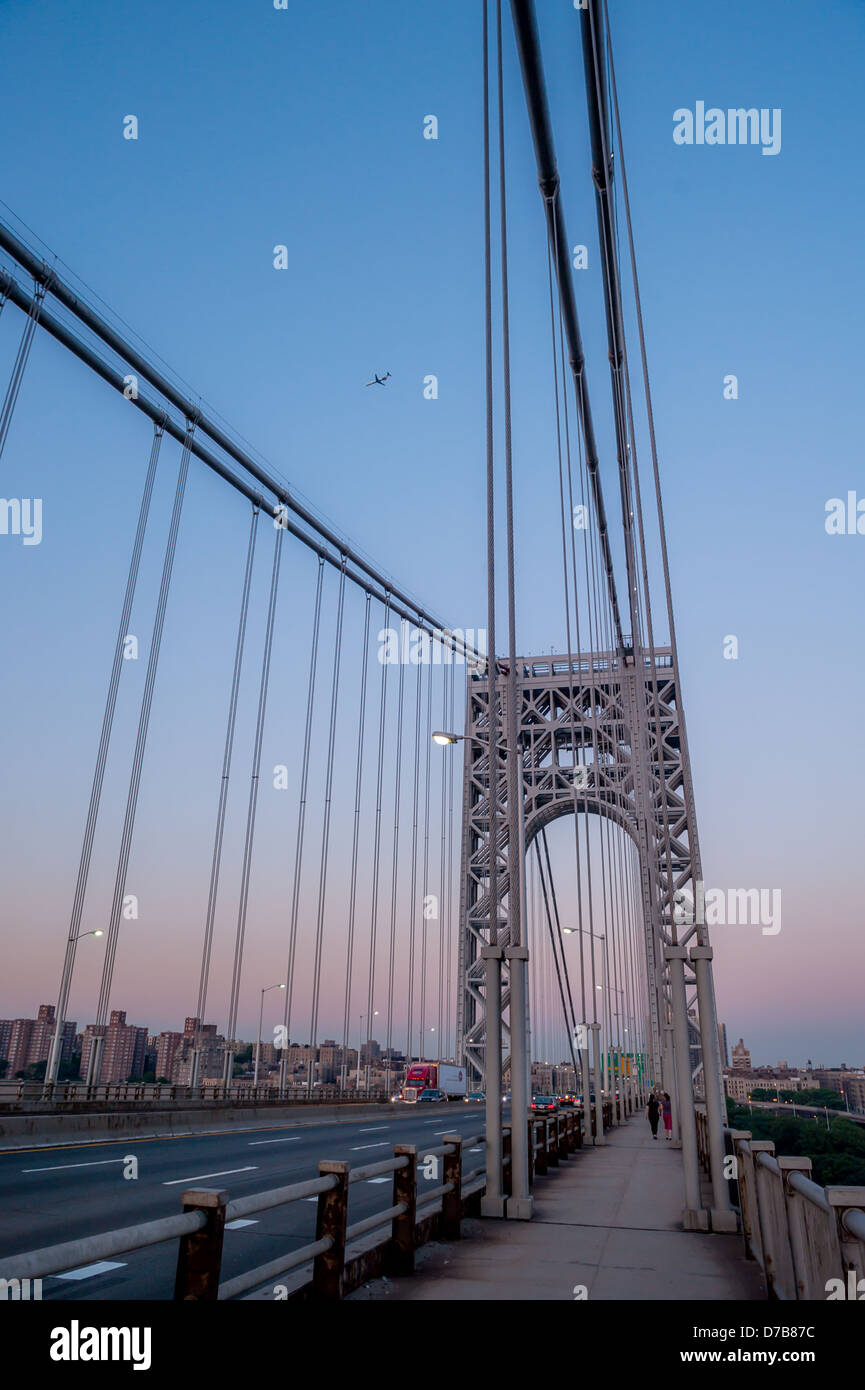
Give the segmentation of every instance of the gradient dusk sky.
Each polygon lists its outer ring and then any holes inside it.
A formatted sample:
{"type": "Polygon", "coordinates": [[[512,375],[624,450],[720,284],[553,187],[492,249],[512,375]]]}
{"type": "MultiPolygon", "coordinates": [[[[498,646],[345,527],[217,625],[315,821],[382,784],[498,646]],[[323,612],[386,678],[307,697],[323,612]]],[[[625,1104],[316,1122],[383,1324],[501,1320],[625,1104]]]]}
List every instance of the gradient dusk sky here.
{"type": "MultiPolygon", "coordinates": [[[[342,533],[454,627],[485,626],[480,3],[476,0],[292,0],[280,11],[268,0],[142,0],[138,5],[2,3],[0,213],[27,241],[44,243],[342,533]],[[371,373],[391,370],[387,391],[363,389],[371,373]],[[139,116],[139,140],[122,139],[126,114],[139,116]],[[274,245],[288,246],[289,270],[273,270],[274,245]],[[422,139],[426,114],[438,116],[439,140],[422,139]],[[423,399],[426,374],[439,376],[439,400],[423,399]]],[[[782,930],[714,929],[719,1016],[760,1062],[865,1063],[862,790],[865,774],[864,535],[827,535],[826,501],[865,491],[861,421],[863,268],[862,99],[865,10],[858,0],[731,0],[723,6],[610,0],[611,21],[654,397],[686,709],[706,884],[781,891],[782,930]],[[696,106],[781,108],[782,150],[674,144],[673,111],[696,106]],[[738,376],[738,400],[724,399],[724,376],[738,376]],[[738,659],[723,658],[727,636],[738,637],[738,659]]],[[[55,997],[115,629],[149,447],[147,424],[44,334],[35,344],[3,460],[3,495],[45,499],[42,545],[0,537],[3,588],[2,799],[3,948],[0,1017],[28,1016],[55,997]]],[[[148,892],[148,912],[120,947],[112,1004],[152,1030],[181,1027],[194,996],[248,509],[224,484],[193,462],[131,867],[148,892]]],[[[565,647],[543,215],[512,34],[506,29],[519,647],[526,655],[565,647]]],[[[574,273],[609,511],[619,508],[577,13],[569,0],[537,0],[569,238],[589,246],[589,269],[574,273]]],[[[239,1034],[255,1030],[259,985],[281,978],[295,811],[269,800],[262,807],[239,1034]]],[[[303,716],[314,560],[287,546],[264,767],[296,758],[303,716]]],[[[102,920],[109,896],[144,661],[123,689],[85,925],[102,920]]],[[[178,448],[166,441],[136,614],[152,615],[178,448]]],[[[213,1017],[225,1025],[222,988],[245,806],[243,790],[231,810],[213,1017]]],[[[69,1013],[82,1024],[95,1012],[98,946],[82,942],[69,1013]]],[[[249,652],[260,651],[271,541],[266,526],[259,543],[249,652]]],[[[256,696],[254,661],[243,680],[237,757],[246,769],[256,696]]],[[[0,320],[0,384],[4,390],[21,332],[21,314],[8,307],[0,320]]],[[[343,999],[335,979],[323,1002],[321,1036],[339,1036],[343,999]]],[[[348,725],[340,741],[340,797],[349,797],[353,769],[348,725]]],[[[361,600],[350,609],[349,678],[354,686],[361,600]]],[[[330,686],[324,660],[316,720],[322,735],[330,686]]],[[[333,587],[328,580],[323,651],[332,640],[333,587]]],[[[564,866],[567,834],[558,821],[550,843],[564,866]]],[[[310,873],[317,871],[317,821],[310,833],[310,873]]]]}

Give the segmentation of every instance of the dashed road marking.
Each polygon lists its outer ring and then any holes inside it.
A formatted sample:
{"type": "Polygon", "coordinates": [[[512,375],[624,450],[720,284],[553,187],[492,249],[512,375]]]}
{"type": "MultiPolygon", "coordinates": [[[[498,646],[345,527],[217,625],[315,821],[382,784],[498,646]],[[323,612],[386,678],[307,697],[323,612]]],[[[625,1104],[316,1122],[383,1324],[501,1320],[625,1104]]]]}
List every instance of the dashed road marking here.
{"type": "Polygon", "coordinates": [[[180,1185],[186,1183],[194,1182],[215,1177],[229,1175],[256,1170],[257,1165],[247,1165],[247,1166],[231,1170],[222,1170],[216,1172],[163,1182],[163,1185],[180,1185]]]}
{"type": "Polygon", "coordinates": [[[126,1262],[101,1261],[57,1275],[57,1278],[68,1280],[83,1280],[116,1269],[126,1267],[126,1262]]]}
{"type": "Polygon", "coordinates": [[[58,1171],[69,1169],[82,1168],[92,1166],[103,1166],[114,1164],[123,1163],[125,1159],[119,1158],[119,1159],[96,1161],[85,1163],[71,1164],[37,1168],[25,1170],[21,1170],[22,1173],[31,1173],[51,1171],[58,1171]]]}
{"type": "Polygon", "coordinates": [[[263,1141],[249,1141],[247,1146],[256,1146],[268,1144],[273,1144],[289,1142],[299,1142],[300,1136],[294,1136],[292,1137],[276,1139],[271,1139],[263,1141]]]}

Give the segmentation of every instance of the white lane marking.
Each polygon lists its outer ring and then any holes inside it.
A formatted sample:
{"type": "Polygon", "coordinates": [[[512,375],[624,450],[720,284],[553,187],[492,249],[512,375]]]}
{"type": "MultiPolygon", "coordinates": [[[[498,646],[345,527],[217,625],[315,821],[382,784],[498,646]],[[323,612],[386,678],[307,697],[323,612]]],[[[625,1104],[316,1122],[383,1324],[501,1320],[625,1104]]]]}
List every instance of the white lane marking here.
{"type": "Polygon", "coordinates": [[[248,1165],[244,1167],[231,1170],[223,1170],[216,1172],[163,1182],[163,1185],[179,1185],[192,1182],[200,1181],[205,1179],[256,1170],[257,1165],[248,1165]]]}
{"type": "Polygon", "coordinates": [[[359,1133],[374,1132],[383,1130],[389,1128],[386,1126],[377,1126],[375,1127],[369,1127],[363,1128],[358,1131],[359,1133]]]}
{"type": "Polygon", "coordinates": [[[378,1184],[387,1183],[392,1180],[387,1177],[378,1177],[367,1181],[370,1184],[378,1184]]]}
{"type": "Polygon", "coordinates": [[[29,1173],[49,1171],[59,1171],[67,1169],[81,1168],[91,1166],[105,1166],[111,1164],[122,1163],[126,1161],[121,1158],[119,1159],[107,1160],[55,1166],[21,1170],[22,1173],[29,1173]]]}
{"type": "Polygon", "coordinates": [[[57,1278],[69,1280],[83,1280],[119,1268],[126,1267],[127,1262],[102,1261],[57,1275],[57,1278]]]}
{"type": "Polygon", "coordinates": [[[272,1139],[264,1141],[249,1141],[248,1146],[257,1146],[267,1144],[271,1144],[289,1142],[299,1142],[299,1136],[276,1139],[272,1139]]]}
{"type": "Polygon", "coordinates": [[[243,1228],[258,1223],[258,1219],[241,1219],[239,1218],[226,1223],[224,1230],[234,1230],[243,1228]]]}
{"type": "Polygon", "coordinates": [[[354,1152],[377,1147],[384,1147],[388,1146],[388,1141],[381,1141],[359,1146],[354,1146],[351,1151],[354,1152]]]}

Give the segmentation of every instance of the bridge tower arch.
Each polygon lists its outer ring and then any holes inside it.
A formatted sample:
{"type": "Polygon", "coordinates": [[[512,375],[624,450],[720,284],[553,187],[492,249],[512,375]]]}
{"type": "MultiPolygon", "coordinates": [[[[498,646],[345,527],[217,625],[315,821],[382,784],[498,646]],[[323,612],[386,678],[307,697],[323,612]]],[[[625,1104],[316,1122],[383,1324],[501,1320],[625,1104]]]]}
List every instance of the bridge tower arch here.
{"type": "MultiPolygon", "coordinates": [[[[720,1131],[725,1106],[708,934],[699,912],[701,873],[690,773],[674,653],[670,647],[654,648],[654,660],[627,647],[619,650],[519,659],[517,673],[517,723],[522,785],[521,821],[524,854],[542,828],[560,816],[588,813],[611,818],[635,843],[639,867],[647,1028],[645,1044],[651,1081],[673,1092],[675,1074],[683,1090],[684,1065],[674,1066],[673,1049],[688,1056],[689,1094],[679,1097],[680,1120],[694,1127],[694,1100],[704,1100],[714,1121],[713,1228],[729,1229],[729,1205],[721,1179],[723,1158],[720,1131]]],[[[490,683],[488,671],[475,670],[468,680],[465,730],[460,889],[457,1035],[471,1085],[482,1087],[485,1069],[485,964],[482,953],[490,938],[489,868],[491,855],[488,744],[490,683]]],[[[507,673],[500,658],[495,686],[499,712],[496,923],[498,944],[508,946],[509,835],[506,727],[507,673]]],[[[706,1219],[692,1191],[685,1210],[694,1226],[706,1219]]],[[[507,962],[502,973],[502,1014],[509,1008],[507,962]]]]}

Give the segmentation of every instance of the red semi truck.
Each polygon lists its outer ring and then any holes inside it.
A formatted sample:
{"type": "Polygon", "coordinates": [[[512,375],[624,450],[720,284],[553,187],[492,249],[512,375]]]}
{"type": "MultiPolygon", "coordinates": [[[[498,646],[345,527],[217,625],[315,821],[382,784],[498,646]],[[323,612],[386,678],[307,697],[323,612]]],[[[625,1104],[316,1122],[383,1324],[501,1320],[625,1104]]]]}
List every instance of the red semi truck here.
{"type": "Polygon", "coordinates": [[[440,1090],[449,1098],[463,1097],[466,1093],[466,1073],[464,1068],[455,1064],[439,1062],[412,1064],[408,1069],[402,1092],[402,1100],[413,1104],[425,1090],[440,1090]]]}

